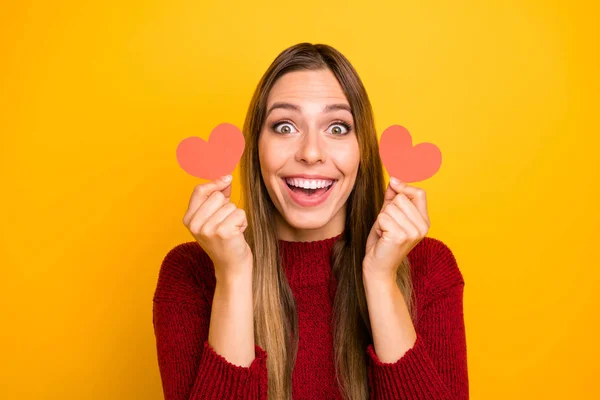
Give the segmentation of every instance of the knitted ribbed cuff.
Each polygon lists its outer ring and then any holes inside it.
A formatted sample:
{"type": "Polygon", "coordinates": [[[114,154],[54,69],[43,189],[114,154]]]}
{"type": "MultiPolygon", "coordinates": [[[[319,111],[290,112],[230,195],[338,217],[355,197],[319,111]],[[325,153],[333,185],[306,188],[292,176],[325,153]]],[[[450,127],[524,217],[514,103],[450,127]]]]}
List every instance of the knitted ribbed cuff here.
{"type": "Polygon", "coordinates": [[[368,345],[367,350],[369,365],[369,379],[371,384],[373,399],[389,399],[393,398],[409,400],[440,399],[450,400],[454,397],[449,391],[439,374],[429,355],[422,337],[417,332],[417,337],[413,346],[397,361],[393,363],[385,363],[381,361],[375,352],[373,344],[368,345]]]}
{"type": "Polygon", "coordinates": [[[246,367],[239,366],[232,363],[219,354],[215,352],[206,339],[204,342],[204,349],[198,371],[198,377],[194,393],[201,395],[199,398],[214,399],[234,398],[245,399],[266,399],[268,391],[267,381],[266,351],[257,345],[255,345],[255,357],[250,366],[246,367]]]}

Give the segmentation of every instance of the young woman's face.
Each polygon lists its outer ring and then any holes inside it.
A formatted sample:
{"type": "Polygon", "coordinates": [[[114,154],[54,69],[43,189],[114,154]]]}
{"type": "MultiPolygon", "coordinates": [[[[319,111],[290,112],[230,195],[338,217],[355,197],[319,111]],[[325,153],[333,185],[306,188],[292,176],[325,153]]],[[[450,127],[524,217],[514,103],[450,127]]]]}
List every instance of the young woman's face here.
{"type": "Polygon", "coordinates": [[[360,160],[359,148],[349,104],[338,81],[329,69],[316,71],[308,70],[290,72],[279,78],[270,91],[267,102],[267,116],[259,137],[259,156],[262,176],[269,194],[279,213],[276,217],[278,237],[284,240],[306,241],[323,239],[337,235],[344,230],[346,202],[354,186],[360,160]]]}

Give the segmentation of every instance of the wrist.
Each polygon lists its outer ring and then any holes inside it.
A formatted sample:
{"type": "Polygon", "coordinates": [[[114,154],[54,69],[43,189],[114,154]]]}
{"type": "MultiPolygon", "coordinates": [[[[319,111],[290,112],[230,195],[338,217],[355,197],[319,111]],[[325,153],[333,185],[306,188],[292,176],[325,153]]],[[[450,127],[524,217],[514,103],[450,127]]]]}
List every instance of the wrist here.
{"type": "Polygon", "coordinates": [[[216,283],[220,286],[233,287],[235,288],[240,286],[244,286],[248,284],[252,285],[253,267],[252,263],[248,263],[241,266],[236,266],[235,268],[223,267],[216,268],[215,270],[220,272],[215,274],[216,283]]]}
{"type": "Polygon", "coordinates": [[[392,274],[388,273],[376,272],[367,272],[363,270],[363,282],[364,286],[377,290],[388,290],[397,286],[396,277],[396,273],[392,274]]]}

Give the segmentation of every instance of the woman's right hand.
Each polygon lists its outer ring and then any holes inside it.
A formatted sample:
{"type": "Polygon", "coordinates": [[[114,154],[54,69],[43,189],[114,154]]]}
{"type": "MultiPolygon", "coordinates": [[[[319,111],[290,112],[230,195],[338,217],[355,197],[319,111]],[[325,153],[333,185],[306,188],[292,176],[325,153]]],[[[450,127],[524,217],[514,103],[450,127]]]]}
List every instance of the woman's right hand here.
{"type": "Polygon", "coordinates": [[[204,184],[200,184],[195,187],[186,212],[183,218],[183,222],[200,245],[213,261],[216,277],[221,278],[235,276],[247,272],[248,266],[253,264],[252,252],[243,234],[248,225],[245,212],[228,200],[231,194],[231,175],[229,175],[204,184]],[[223,179],[229,176],[229,180],[223,179]]]}

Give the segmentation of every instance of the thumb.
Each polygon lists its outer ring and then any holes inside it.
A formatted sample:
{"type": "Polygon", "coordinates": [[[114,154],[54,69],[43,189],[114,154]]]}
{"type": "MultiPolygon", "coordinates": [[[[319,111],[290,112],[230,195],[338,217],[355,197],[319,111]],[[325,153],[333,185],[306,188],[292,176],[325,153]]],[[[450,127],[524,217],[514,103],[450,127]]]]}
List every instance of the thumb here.
{"type": "Polygon", "coordinates": [[[222,190],[222,193],[226,196],[224,197],[230,198],[231,196],[232,186],[230,183],[226,188],[222,190]]]}
{"type": "Polygon", "coordinates": [[[227,175],[220,178],[220,186],[219,190],[228,198],[231,196],[232,186],[232,177],[231,175],[227,175]]]}
{"type": "Polygon", "coordinates": [[[384,197],[384,203],[382,207],[384,207],[394,199],[397,194],[401,193],[406,185],[401,181],[396,178],[391,177],[386,190],[384,197]]]}
{"type": "Polygon", "coordinates": [[[382,208],[384,207],[394,199],[397,194],[397,193],[393,188],[390,182],[388,185],[384,195],[384,202],[382,208]]]}

